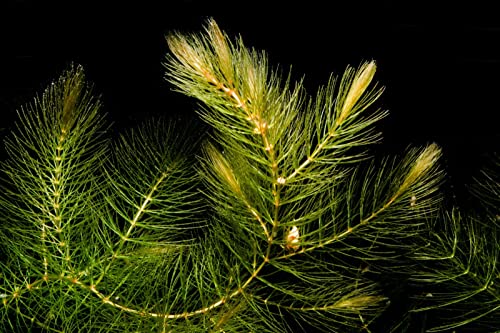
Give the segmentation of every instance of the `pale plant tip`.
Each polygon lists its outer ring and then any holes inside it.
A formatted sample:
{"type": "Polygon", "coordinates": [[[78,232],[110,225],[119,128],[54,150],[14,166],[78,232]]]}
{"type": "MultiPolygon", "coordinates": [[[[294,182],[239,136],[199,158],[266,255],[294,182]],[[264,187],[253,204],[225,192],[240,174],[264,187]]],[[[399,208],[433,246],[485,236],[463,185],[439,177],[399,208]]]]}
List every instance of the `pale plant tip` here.
{"type": "Polygon", "coordinates": [[[424,149],[424,150],[417,159],[415,166],[416,171],[420,174],[424,173],[434,165],[437,161],[441,155],[441,149],[437,144],[433,143],[424,149]]]}
{"type": "Polygon", "coordinates": [[[210,37],[211,42],[221,70],[227,80],[234,81],[233,74],[232,64],[233,60],[230,47],[227,39],[224,33],[213,19],[209,19],[207,26],[207,32],[210,37]]]}
{"type": "Polygon", "coordinates": [[[168,36],[167,37],[167,43],[170,50],[184,68],[189,69],[189,71],[197,76],[206,76],[206,67],[205,61],[200,51],[196,48],[192,46],[190,41],[189,41],[184,37],[173,34],[168,36]]]}
{"type": "Polygon", "coordinates": [[[353,80],[346,98],[342,107],[338,122],[339,123],[343,122],[351,112],[356,103],[357,103],[371,82],[375,74],[376,70],[376,64],[374,60],[363,64],[356,74],[353,80]]]}
{"type": "Polygon", "coordinates": [[[207,145],[206,150],[208,156],[214,170],[221,179],[236,193],[241,193],[241,189],[239,184],[234,174],[233,170],[225,158],[215,147],[211,145],[207,145]]]}
{"type": "Polygon", "coordinates": [[[353,310],[356,309],[361,309],[376,305],[382,301],[386,300],[386,297],[380,296],[357,296],[341,300],[335,304],[335,308],[344,308],[353,310]]]}
{"type": "Polygon", "coordinates": [[[418,179],[429,171],[435,164],[439,159],[441,155],[441,148],[437,144],[433,143],[426,147],[422,152],[416,159],[413,166],[401,186],[401,190],[408,188],[411,184],[415,183],[418,179]]]}

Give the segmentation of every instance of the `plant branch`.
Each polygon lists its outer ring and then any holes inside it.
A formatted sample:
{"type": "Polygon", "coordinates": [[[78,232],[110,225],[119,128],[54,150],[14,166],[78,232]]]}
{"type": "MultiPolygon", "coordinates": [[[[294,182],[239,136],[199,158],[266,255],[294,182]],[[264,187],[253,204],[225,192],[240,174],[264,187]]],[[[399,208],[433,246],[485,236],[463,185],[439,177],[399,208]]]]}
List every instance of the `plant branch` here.
{"type": "Polygon", "coordinates": [[[133,230],[136,226],[139,220],[145,211],[147,207],[151,202],[153,197],[159,186],[164,180],[167,176],[169,174],[165,171],[161,173],[161,174],[144,199],[141,205],[130,222],[130,225],[125,235],[121,235],[120,242],[119,240],[118,248],[114,251],[110,261],[94,285],[98,285],[102,280],[111,267],[115,259],[118,257],[126,242],[130,240],[130,236],[133,230]]]}

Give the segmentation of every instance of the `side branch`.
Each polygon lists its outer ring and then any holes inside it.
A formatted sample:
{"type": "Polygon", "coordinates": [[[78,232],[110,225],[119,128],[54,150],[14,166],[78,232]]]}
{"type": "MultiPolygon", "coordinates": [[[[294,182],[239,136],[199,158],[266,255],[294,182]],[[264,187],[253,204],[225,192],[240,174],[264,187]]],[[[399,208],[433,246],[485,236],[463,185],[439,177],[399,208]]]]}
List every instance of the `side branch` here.
{"type": "Polygon", "coordinates": [[[298,251],[289,253],[276,258],[279,259],[284,259],[289,258],[293,256],[318,249],[336,242],[341,240],[350,234],[355,231],[360,227],[367,224],[374,219],[393,204],[402,193],[402,191],[398,190],[395,195],[390,198],[381,208],[374,212],[368,217],[364,219],[360,220],[358,224],[352,227],[348,227],[344,232],[340,233],[325,241],[316,245],[308,247],[304,247],[298,251]]]}
{"type": "Polygon", "coordinates": [[[260,297],[252,296],[267,305],[271,305],[290,311],[308,312],[336,310],[349,310],[356,313],[363,308],[374,305],[380,302],[387,300],[388,299],[384,296],[362,295],[364,296],[355,296],[348,298],[344,298],[332,304],[325,305],[319,306],[299,306],[301,307],[286,305],[266,299],[261,299],[260,297]]]}
{"type": "Polygon", "coordinates": [[[436,144],[431,144],[422,151],[416,158],[412,166],[391,198],[380,208],[370,214],[367,218],[361,219],[357,225],[353,227],[349,227],[343,232],[334,236],[326,241],[310,247],[304,248],[298,251],[286,254],[277,258],[278,259],[285,259],[295,255],[311,251],[333,243],[342,239],[360,227],[369,223],[387,209],[410,188],[416,184],[422,177],[429,173],[441,155],[441,151],[436,144]]]}
{"type": "Polygon", "coordinates": [[[96,285],[100,283],[108,271],[111,267],[114,261],[118,256],[124,245],[128,240],[134,228],[136,227],[137,223],[149,204],[151,203],[153,195],[157,190],[159,185],[162,183],[167,176],[167,172],[162,172],[161,176],[160,176],[146,196],[145,199],[133,218],[130,222],[130,225],[125,235],[122,235],[116,251],[114,251],[110,261],[97,281],[96,285]]]}
{"type": "Polygon", "coordinates": [[[315,157],[322,151],[324,147],[334,136],[334,131],[330,133],[329,133],[327,137],[320,143],[317,146],[311,155],[307,157],[307,159],[300,165],[288,176],[284,178],[287,182],[291,180],[295,177],[305,168],[312,162],[313,162],[315,157]]]}
{"type": "MultiPolygon", "coordinates": [[[[327,135],[316,147],[310,156],[287,177],[285,178],[287,181],[291,180],[295,177],[312,162],[313,162],[315,157],[322,151],[329,141],[337,135],[337,130],[354,112],[356,105],[363,95],[371,82],[376,71],[376,65],[374,61],[362,65],[355,75],[349,87],[346,97],[336,102],[342,106],[337,112],[336,119],[329,130],[327,135]]],[[[348,69],[343,79],[347,80],[352,70],[352,69],[348,69]]],[[[343,93],[340,90],[339,96],[343,93]]]]}

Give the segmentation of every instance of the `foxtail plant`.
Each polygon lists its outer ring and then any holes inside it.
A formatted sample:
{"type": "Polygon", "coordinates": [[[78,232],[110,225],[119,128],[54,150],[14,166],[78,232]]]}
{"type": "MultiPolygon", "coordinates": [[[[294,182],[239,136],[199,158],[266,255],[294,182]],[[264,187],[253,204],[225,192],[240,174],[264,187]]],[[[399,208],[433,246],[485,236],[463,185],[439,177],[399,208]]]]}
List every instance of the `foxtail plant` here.
{"type": "Polygon", "coordinates": [[[269,68],[265,54],[244,47],[241,40],[232,42],[211,19],[203,35],[172,34],[167,38],[171,53],[166,60],[167,78],[179,91],[202,102],[200,117],[214,129],[202,143],[178,138],[179,130],[163,122],[151,122],[114,140],[108,139],[99,100],[92,95],[79,66],[69,69],[30,105],[20,110],[17,125],[5,143],[9,158],[2,164],[0,297],[3,305],[1,331],[24,331],[35,326],[53,332],[295,332],[318,330],[325,332],[370,331],[376,329],[379,316],[390,306],[391,294],[382,282],[392,277],[424,279],[425,273],[414,275],[416,265],[436,254],[424,243],[439,209],[441,197],[437,190],[443,174],[436,165],[441,153],[436,144],[409,151],[404,157],[370,162],[367,147],[381,139],[373,125],[388,113],[371,107],[384,90],[373,82],[376,69],[375,61],[365,62],[356,69],[348,67],[340,81],[333,76],[314,98],[306,95],[301,82],[294,84],[269,68]]]}

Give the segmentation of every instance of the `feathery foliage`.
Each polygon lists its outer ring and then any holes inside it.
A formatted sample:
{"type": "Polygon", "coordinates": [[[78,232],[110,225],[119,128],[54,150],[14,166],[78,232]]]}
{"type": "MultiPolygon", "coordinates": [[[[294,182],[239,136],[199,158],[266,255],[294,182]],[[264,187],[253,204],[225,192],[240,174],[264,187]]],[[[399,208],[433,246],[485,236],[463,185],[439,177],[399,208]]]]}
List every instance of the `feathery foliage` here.
{"type": "MultiPolygon", "coordinates": [[[[313,96],[308,96],[302,86],[270,68],[265,54],[245,47],[240,39],[232,41],[209,19],[204,35],[171,34],[167,39],[171,52],[166,61],[167,79],[180,92],[201,101],[199,116],[214,129],[204,142],[179,137],[180,129],[157,119],[110,141],[98,98],[94,97],[79,66],[69,69],[32,104],[20,110],[17,125],[5,142],[8,158],[1,166],[2,178],[0,246],[0,295],[3,305],[0,329],[19,332],[37,326],[48,332],[270,332],[374,332],[395,299],[389,288],[399,280],[413,293],[409,315],[394,319],[393,332],[402,328],[410,315],[445,310],[433,332],[473,324],[493,328],[500,302],[493,282],[498,281],[498,187],[487,198],[488,214],[480,222],[459,213],[442,214],[440,185],[444,176],[438,165],[441,150],[434,143],[420,149],[409,149],[405,155],[378,161],[371,159],[367,148],[381,139],[374,125],[388,113],[372,107],[384,89],[373,82],[376,69],[375,61],[362,63],[358,68],[348,67],[340,80],[334,76],[313,96]],[[481,235],[487,227],[494,238],[481,235]],[[458,317],[463,309],[470,309],[466,316],[458,317]]],[[[493,187],[489,177],[477,193],[493,187]]]]}

